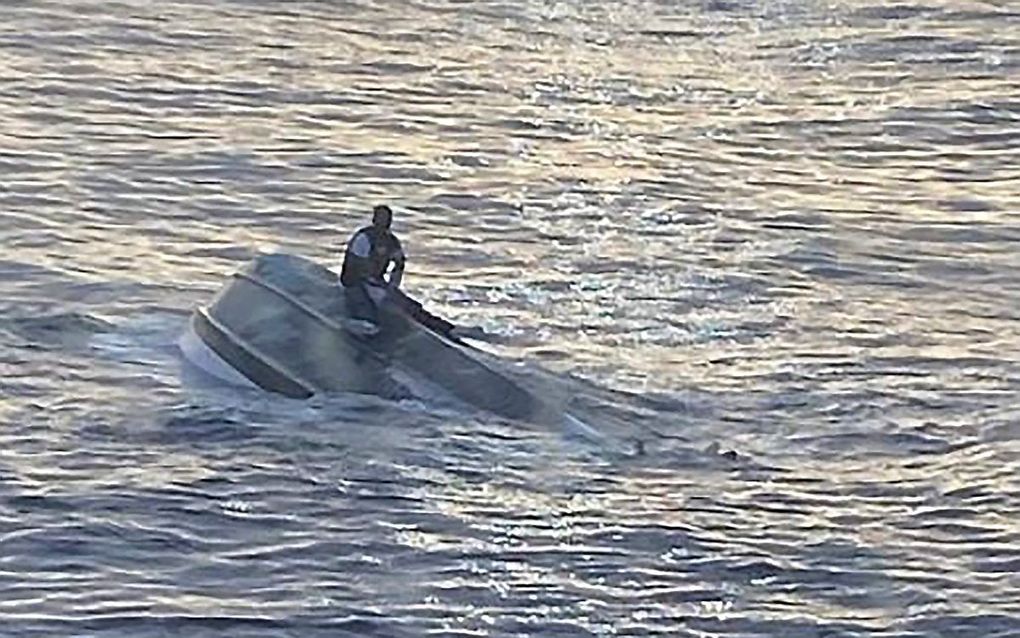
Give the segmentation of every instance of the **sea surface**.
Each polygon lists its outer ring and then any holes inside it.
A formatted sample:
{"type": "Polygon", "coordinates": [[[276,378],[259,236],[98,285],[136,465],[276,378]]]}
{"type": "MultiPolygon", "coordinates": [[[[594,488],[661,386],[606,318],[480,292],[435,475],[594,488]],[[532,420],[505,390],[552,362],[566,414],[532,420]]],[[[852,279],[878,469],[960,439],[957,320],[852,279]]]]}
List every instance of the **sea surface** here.
{"type": "Polygon", "coordinates": [[[0,5],[0,637],[612,637],[1020,637],[1020,6],[1016,1],[742,0],[549,0],[157,1],[28,0],[0,5]],[[605,440],[422,401],[335,394],[299,401],[208,383],[183,364],[176,343],[195,307],[208,302],[233,271],[261,252],[286,251],[337,266],[346,240],[378,203],[390,203],[410,261],[404,287],[435,311],[499,335],[491,349],[512,369],[556,380],[605,440]]]}

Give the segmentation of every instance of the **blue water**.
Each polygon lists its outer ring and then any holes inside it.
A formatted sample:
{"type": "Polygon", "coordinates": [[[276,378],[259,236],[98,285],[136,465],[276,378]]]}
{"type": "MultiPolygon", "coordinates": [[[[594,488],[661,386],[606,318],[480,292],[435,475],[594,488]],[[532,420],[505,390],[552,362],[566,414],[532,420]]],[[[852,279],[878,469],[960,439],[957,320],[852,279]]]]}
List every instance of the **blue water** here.
{"type": "Polygon", "coordinates": [[[1020,250],[1020,83],[1020,8],[1009,2],[608,2],[594,1],[115,2],[38,0],[0,9],[0,636],[31,636],[498,636],[843,637],[1020,636],[1020,250]],[[198,382],[182,364],[176,342],[191,312],[258,251],[287,250],[335,266],[347,236],[383,201],[397,208],[396,228],[410,257],[405,286],[434,310],[501,335],[494,351],[513,367],[567,393],[578,415],[620,446],[605,446],[565,431],[432,404],[343,394],[298,401],[198,382]]]}

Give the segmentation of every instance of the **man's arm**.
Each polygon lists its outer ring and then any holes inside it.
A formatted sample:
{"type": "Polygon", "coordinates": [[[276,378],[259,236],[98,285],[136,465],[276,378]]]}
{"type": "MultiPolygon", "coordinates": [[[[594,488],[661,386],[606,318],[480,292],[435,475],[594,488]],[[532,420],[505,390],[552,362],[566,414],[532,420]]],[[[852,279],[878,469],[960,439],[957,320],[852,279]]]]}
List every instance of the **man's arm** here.
{"type": "Polygon", "coordinates": [[[355,281],[364,281],[370,277],[370,267],[371,241],[365,232],[358,232],[350,240],[347,247],[347,258],[348,264],[355,281]]]}
{"type": "Polygon", "coordinates": [[[388,280],[388,284],[394,288],[399,288],[402,281],[405,263],[405,257],[398,240],[396,250],[392,256],[392,260],[394,264],[393,268],[390,273],[388,280]]]}

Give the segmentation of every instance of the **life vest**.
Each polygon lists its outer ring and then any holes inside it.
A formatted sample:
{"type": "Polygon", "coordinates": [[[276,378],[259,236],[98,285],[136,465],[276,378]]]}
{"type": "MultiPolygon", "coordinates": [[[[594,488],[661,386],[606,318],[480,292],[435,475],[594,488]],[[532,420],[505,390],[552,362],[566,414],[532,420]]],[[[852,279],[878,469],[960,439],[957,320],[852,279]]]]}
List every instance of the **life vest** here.
{"type": "Polygon", "coordinates": [[[341,283],[346,286],[361,284],[364,280],[374,278],[381,279],[391,262],[402,258],[402,249],[399,241],[391,231],[378,229],[373,226],[366,226],[355,233],[351,238],[347,246],[341,272],[341,283]],[[369,239],[370,249],[368,257],[362,257],[354,254],[352,248],[355,242],[361,234],[369,239]]]}

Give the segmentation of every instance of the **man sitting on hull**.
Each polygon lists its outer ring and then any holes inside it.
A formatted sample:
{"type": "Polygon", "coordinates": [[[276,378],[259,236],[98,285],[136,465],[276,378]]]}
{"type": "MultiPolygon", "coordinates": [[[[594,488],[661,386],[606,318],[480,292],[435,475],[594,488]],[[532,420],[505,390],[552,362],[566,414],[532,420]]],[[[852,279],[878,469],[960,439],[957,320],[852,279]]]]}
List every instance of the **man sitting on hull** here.
{"type": "Polygon", "coordinates": [[[340,279],[344,289],[348,312],[352,318],[366,322],[371,326],[369,332],[377,332],[379,324],[379,306],[384,300],[397,306],[414,319],[433,332],[458,340],[465,338],[482,338],[485,334],[479,327],[460,327],[426,311],[421,304],[408,296],[399,289],[403,274],[405,258],[399,239],[390,230],[393,216],[391,208],[385,205],[378,205],[373,208],[372,224],[356,231],[347,243],[340,279]]]}

